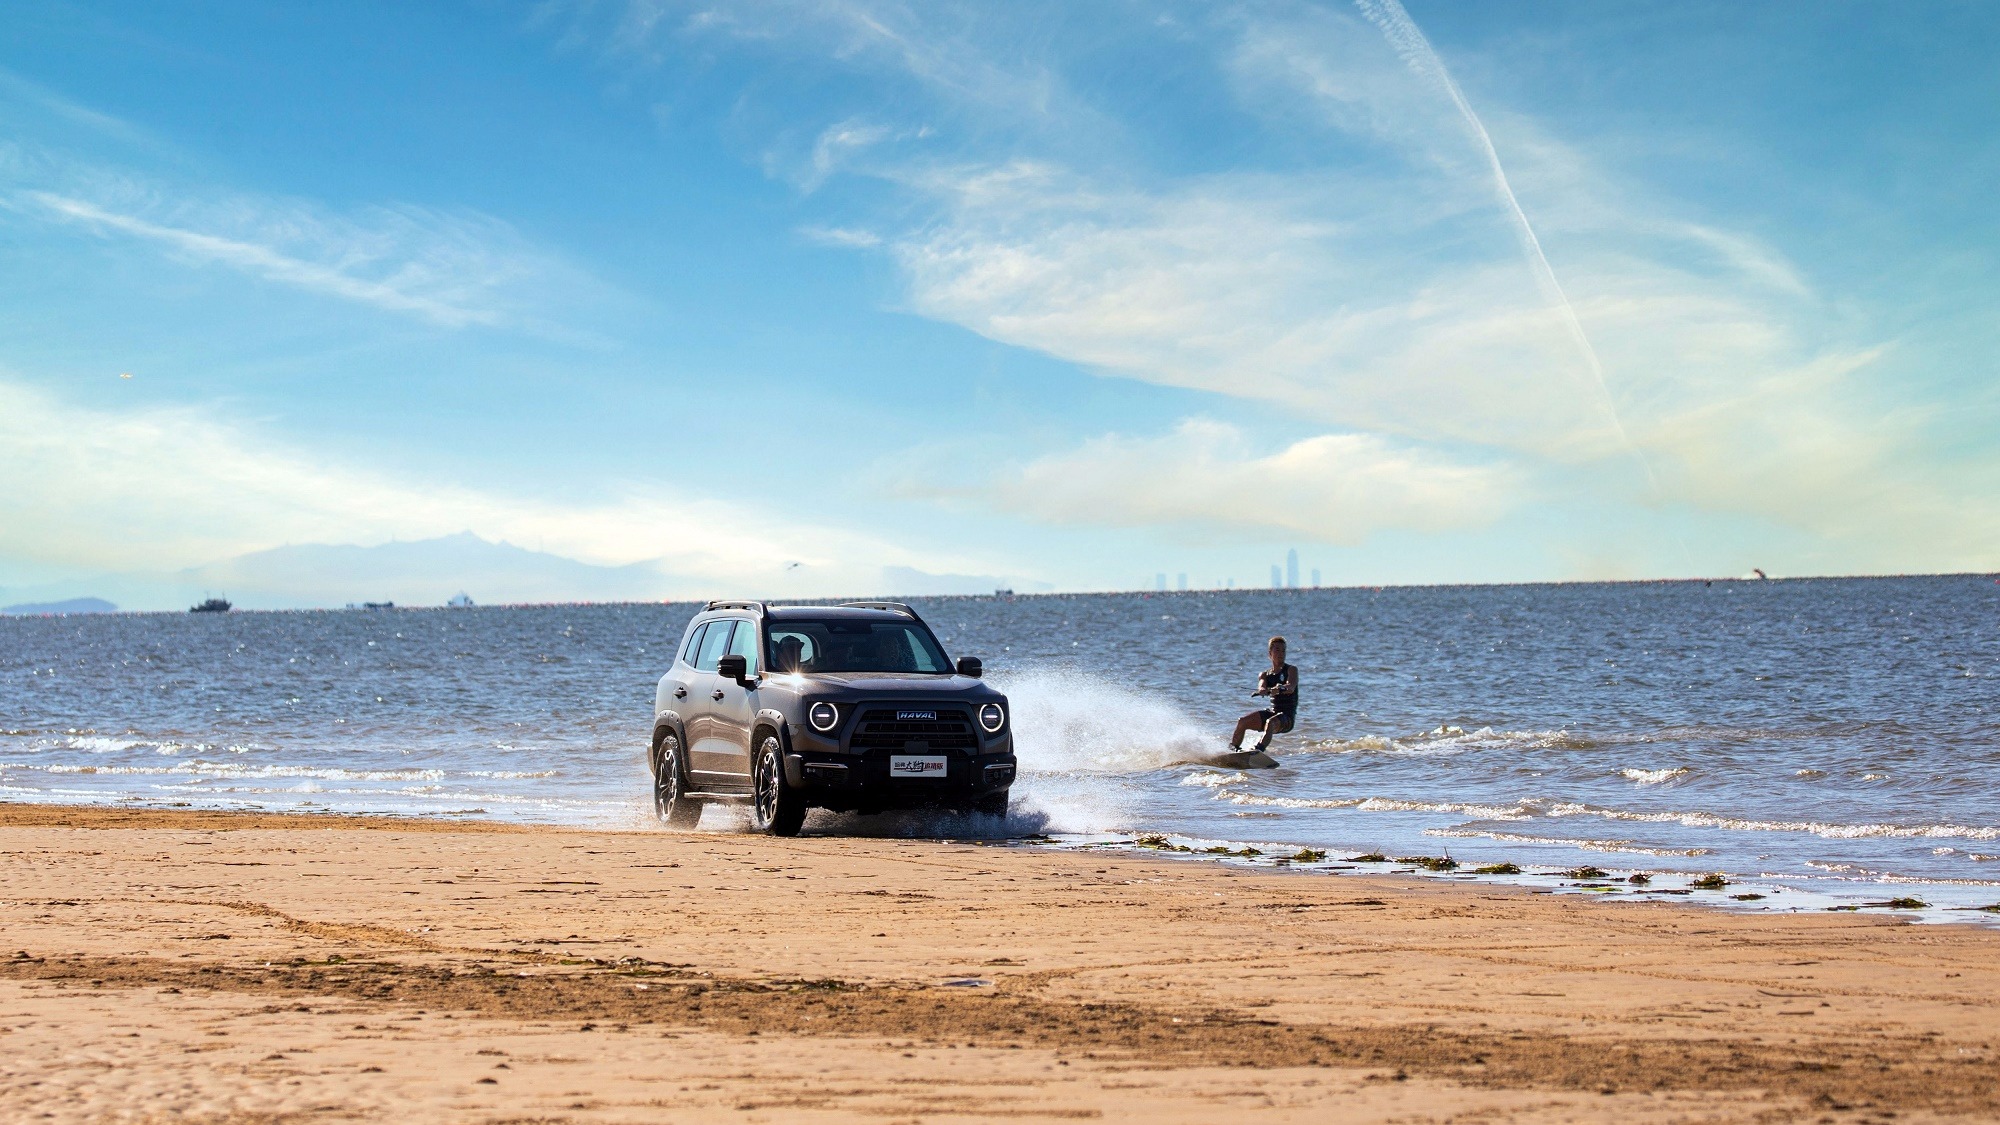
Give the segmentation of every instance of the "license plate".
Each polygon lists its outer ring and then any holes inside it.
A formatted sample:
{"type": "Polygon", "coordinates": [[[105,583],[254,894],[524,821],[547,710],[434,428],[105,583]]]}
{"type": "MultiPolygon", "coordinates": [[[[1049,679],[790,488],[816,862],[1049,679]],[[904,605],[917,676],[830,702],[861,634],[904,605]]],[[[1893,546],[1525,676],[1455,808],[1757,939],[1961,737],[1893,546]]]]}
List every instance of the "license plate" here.
{"type": "Polygon", "coordinates": [[[944,756],[893,755],[890,759],[890,774],[892,778],[946,778],[948,759],[944,756]]]}

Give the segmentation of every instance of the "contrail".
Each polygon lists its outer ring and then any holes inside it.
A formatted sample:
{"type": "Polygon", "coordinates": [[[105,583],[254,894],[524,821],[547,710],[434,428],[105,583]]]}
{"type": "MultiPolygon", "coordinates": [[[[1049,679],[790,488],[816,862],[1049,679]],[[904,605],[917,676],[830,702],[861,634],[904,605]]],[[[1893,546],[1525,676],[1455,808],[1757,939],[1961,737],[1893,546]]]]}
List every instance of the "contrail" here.
{"type": "Polygon", "coordinates": [[[1380,29],[1389,43],[1415,73],[1437,84],[1448,94],[1482,148],[1496,188],[1507,209],[1544,299],[1560,310],[1569,333],[1592,376],[1600,406],[1623,445],[1637,458],[1650,484],[1658,485],[1648,464],[1630,438],[1617,414],[1599,359],[1571,303],[1553,271],[1536,234],[1517,199],[1489,134],[1429,42],[1398,0],[1354,0],[1362,15],[1380,29]]]}

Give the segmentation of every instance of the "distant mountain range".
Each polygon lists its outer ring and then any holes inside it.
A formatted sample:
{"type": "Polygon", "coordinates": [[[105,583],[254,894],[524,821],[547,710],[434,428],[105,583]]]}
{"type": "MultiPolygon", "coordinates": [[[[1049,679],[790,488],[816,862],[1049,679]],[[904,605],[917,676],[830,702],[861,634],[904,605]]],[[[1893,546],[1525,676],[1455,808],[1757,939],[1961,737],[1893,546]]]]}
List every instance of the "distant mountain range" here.
{"type": "Polygon", "coordinates": [[[434,539],[391,543],[370,547],[346,545],[303,545],[279,547],[184,571],[178,576],[187,587],[224,593],[241,608],[310,606],[333,607],[366,601],[437,606],[463,592],[480,604],[539,602],[656,600],[666,597],[674,582],[649,562],[605,568],[463,532],[434,539]]]}
{"type": "MultiPolygon", "coordinates": [[[[365,602],[392,602],[400,606],[440,606],[461,593],[480,605],[557,602],[654,601],[686,597],[715,583],[676,576],[652,561],[609,568],[483,538],[468,531],[442,537],[369,546],[310,544],[274,548],[172,573],[101,574],[0,592],[23,602],[4,613],[112,612],[118,607],[104,597],[74,598],[80,587],[137,609],[182,610],[211,596],[224,596],[239,609],[338,608],[365,602]]],[[[1049,589],[1046,584],[986,575],[935,574],[907,567],[884,567],[877,590],[852,590],[855,595],[927,596],[992,593],[996,588],[1049,589]]],[[[703,596],[767,596],[774,591],[722,589],[703,596]]]]}
{"type": "Polygon", "coordinates": [[[61,601],[38,603],[26,603],[0,607],[0,615],[17,616],[37,616],[75,614],[97,614],[117,612],[118,607],[111,602],[95,597],[81,597],[61,601]]]}

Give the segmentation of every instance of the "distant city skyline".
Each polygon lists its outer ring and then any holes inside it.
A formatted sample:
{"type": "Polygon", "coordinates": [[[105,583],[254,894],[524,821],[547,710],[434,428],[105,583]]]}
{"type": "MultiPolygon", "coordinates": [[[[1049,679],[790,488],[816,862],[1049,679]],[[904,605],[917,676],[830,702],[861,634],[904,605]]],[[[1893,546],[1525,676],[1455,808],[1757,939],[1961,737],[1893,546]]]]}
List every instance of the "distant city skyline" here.
{"type": "MultiPolygon", "coordinates": [[[[480,5],[152,5],[106,0],[19,0],[0,60],[0,605],[94,597],[170,609],[183,578],[306,547],[347,573],[259,574],[269,604],[344,604],[390,576],[367,551],[464,535],[545,555],[508,579],[524,590],[682,597],[937,591],[1237,587],[1322,585],[2000,570],[2000,107],[1996,5],[1474,4],[1386,0],[1121,5],[651,0],[502,0],[480,5]]],[[[449,568],[395,580],[458,591],[449,568]]]]}

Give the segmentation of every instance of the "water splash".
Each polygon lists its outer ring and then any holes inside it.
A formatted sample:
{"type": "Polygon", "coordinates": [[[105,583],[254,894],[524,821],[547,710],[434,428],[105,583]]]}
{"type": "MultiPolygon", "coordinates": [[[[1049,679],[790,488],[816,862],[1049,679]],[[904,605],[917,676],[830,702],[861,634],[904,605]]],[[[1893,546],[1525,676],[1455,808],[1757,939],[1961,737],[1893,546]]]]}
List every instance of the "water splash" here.
{"type": "Polygon", "coordinates": [[[1163,697],[1140,692],[1108,679],[1076,671],[1034,671],[995,678],[1009,698],[1015,734],[1015,751],[1023,773],[1134,773],[1188,762],[1223,750],[1221,735],[1163,697]]]}

